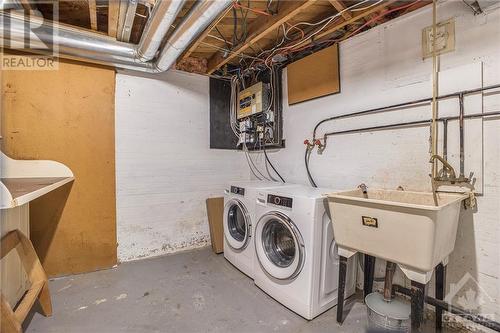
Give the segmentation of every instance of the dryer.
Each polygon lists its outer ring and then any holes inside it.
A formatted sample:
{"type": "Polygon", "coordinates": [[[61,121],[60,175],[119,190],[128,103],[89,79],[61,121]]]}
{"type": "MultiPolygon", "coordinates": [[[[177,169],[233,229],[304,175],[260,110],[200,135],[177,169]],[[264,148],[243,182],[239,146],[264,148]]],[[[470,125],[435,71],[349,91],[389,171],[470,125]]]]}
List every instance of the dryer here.
{"type": "Polygon", "coordinates": [[[241,271],[253,279],[253,263],[255,256],[254,243],[252,238],[255,215],[255,206],[257,191],[264,189],[269,189],[279,187],[287,187],[292,185],[274,182],[254,181],[237,181],[229,184],[225,190],[224,201],[224,214],[223,219],[224,241],[224,257],[241,271]]]}
{"type": "MultiPolygon", "coordinates": [[[[334,190],[313,188],[305,186],[293,187],[260,191],[257,197],[255,213],[257,220],[254,233],[256,257],[254,264],[254,283],[272,297],[293,311],[305,318],[310,320],[337,304],[338,271],[339,261],[327,201],[325,194],[335,192],[334,190]]],[[[356,274],[355,257],[349,260],[346,284],[346,298],[355,293],[356,274]]]]}

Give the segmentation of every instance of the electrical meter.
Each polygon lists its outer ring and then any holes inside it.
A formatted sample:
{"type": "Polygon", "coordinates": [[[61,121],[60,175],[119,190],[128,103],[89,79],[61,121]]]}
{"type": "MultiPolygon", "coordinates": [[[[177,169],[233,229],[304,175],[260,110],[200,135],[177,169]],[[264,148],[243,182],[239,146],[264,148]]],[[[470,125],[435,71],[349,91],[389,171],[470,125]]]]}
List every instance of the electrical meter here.
{"type": "Polygon", "coordinates": [[[265,84],[260,82],[240,92],[238,96],[239,105],[237,115],[237,119],[241,119],[252,115],[260,113],[268,109],[270,104],[270,97],[269,84],[265,84]]]}

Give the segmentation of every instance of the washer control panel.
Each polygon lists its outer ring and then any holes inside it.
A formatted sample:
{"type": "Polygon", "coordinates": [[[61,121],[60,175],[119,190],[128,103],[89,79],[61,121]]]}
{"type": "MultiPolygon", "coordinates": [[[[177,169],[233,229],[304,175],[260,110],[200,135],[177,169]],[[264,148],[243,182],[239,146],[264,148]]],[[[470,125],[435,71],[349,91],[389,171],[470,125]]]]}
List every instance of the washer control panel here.
{"type": "Polygon", "coordinates": [[[267,198],[267,202],[278,206],[289,207],[287,208],[292,208],[292,202],[293,202],[292,198],[291,198],[280,196],[269,194],[267,198]]]}
{"type": "Polygon", "coordinates": [[[236,194],[244,196],[245,194],[245,189],[240,187],[235,186],[231,186],[230,192],[234,194],[236,194]]]}

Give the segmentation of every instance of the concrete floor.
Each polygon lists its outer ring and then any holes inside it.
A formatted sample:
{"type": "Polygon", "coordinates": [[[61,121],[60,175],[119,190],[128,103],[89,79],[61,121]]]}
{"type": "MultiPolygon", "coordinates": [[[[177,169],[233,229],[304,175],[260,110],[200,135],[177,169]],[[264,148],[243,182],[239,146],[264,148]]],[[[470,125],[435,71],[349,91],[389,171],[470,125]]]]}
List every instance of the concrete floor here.
{"type": "MultiPolygon", "coordinates": [[[[335,307],[312,321],[307,321],[279,304],[254,285],[252,280],[241,273],[224,259],[223,255],[214,255],[208,247],[203,249],[122,264],[113,269],[56,279],[50,282],[53,306],[53,316],[47,319],[34,310],[25,322],[25,332],[228,332],[274,332],[278,331],[295,332],[365,332],[366,318],[366,309],[359,299],[349,299],[346,308],[346,321],[341,327],[335,321],[335,307]]],[[[433,328],[424,331],[433,332],[433,328]]]]}

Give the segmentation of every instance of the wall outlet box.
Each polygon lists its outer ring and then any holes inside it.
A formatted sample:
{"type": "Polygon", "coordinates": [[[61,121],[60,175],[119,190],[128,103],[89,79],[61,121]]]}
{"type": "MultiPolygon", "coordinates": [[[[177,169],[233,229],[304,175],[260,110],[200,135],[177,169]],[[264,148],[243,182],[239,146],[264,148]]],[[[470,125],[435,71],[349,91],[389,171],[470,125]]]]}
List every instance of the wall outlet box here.
{"type": "MultiPolygon", "coordinates": [[[[454,51],[455,49],[455,23],[453,19],[450,19],[445,21],[438,23],[436,27],[436,54],[438,55],[454,51]]],[[[423,29],[422,34],[422,48],[423,58],[425,59],[433,56],[433,28],[434,27],[430,26],[423,29]]]]}

